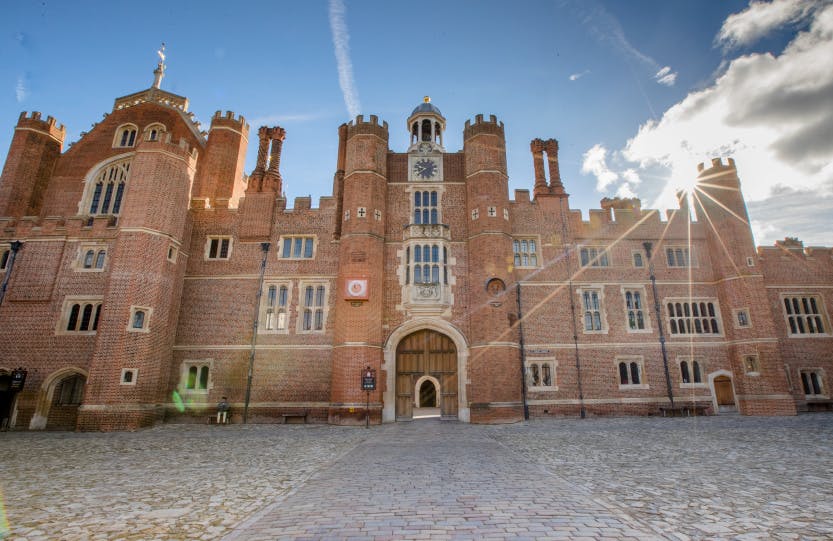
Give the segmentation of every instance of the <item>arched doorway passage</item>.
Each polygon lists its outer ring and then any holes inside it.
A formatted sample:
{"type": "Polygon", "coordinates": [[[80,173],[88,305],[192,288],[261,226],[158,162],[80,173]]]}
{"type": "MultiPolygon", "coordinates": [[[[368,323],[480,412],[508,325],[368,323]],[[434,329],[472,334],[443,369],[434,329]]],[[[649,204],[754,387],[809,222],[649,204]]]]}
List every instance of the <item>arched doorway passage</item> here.
{"type": "Polygon", "coordinates": [[[87,378],[87,372],[78,368],[70,367],[51,374],[44,382],[39,393],[36,409],[29,426],[30,430],[74,430],[76,425],[78,409],[83,401],[87,378]]]}
{"type": "Polygon", "coordinates": [[[426,408],[440,408],[434,414],[446,419],[457,419],[458,409],[457,351],[452,339],[439,332],[428,329],[423,329],[405,336],[398,344],[396,350],[396,420],[405,421],[424,416],[426,408]]]}
{"type": "Polygon", "coordinates": [[[4,369],[0,369],[0,430],[7,430],[13,426],[15,394],[11,389],[11,375],[10,371],[4,369]]]}

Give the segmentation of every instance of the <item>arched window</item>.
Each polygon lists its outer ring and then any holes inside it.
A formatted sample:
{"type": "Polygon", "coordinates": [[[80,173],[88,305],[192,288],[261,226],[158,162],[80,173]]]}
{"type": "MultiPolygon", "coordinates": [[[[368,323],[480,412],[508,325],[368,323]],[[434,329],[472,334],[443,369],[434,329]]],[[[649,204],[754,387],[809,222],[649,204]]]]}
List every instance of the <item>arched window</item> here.
{"type": "Polygon", "coordinates": [[[100,269],[104,267],[106,252],[105,250],[100,250],[97,255],[96,258],[95,264],[95,268],[100,269]]]}
{"type": "Polygon", "coordinates": [[[88,250],[85,255],[83,266],[83,268],[88,269],[93,267],[94,257],[94,251],[92,250],[88,250]]]}
{"type": "Polygon", "coordinates": [[[688,363],[687,361],[683,361],[680,366],[681,370],[681,374],[682,382],[685,383],[690,383],[690,377],[688,363]]]}
{"type": "Polygon", "coordinates": [[[76,330],[76,328],[80,311],[80,304],[74,304],[71,309],[70,314],[68,321],[66,331],[72,331],[76,330]]]}
{"type": "Polygon", "coordinates": [[[83,309],[81,323],[79,329],[81,331],[85,331],[89,330],[90,325],[92,317],[93,309],[93,304],[86,304],[83,309]]]}
{"type": "Polygon", "coordinates": [[[106,165],[88,177],[88,184],[84,201],[88,201],[80,211],[90,215],[104,215],[109,214],[116,215],[120,213],[127,182],[129,178],[130,164],[130,159],[126,159],[106,165]]]}
{"type": "Polygon", "coordinates": [[[113,146],[116,147],[133,147],[136,141],[136,137],[138,129],[136,125],[132,124],[125,124],[118,127],[115,134],[113,146]]]}

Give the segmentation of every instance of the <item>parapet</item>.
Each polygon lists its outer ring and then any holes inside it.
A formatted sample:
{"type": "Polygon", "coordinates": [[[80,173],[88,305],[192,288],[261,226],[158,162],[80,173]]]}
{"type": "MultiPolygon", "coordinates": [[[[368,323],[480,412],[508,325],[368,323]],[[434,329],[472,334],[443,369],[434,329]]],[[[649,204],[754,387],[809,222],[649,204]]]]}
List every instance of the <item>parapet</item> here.
{"type": "Polygon", "coordinates": [[[365,122],[363,115],[358,115],[355,120],[347,123],[347,137],[348,139],[356,135],[365,134],[375,135],[388,142],[389,135],[388,128],[388,123],[384,120],[380,125],[378,115],[370,115],[369,121],[365,122]]]}
{"type": "Polygon", "coordinates": [[[172,154],[178,155],[185,159],[189,166],[196,167],[196,163],[199,153],[197,148],[190,145],[187,139],[181,137],[178,142],[173,142],[169,132],[160,140],[154,141],[140,140],[137,146],[137,151],[146,151],[159,149],[172,154]]]}
{"type": "Polygon", "coordinates": [[[484,121],[483,114],[476,114],[473,125],[470,120],[466,120],[463,134],[464,140],[481,134],[496,135],[501,138],[505,138],[504,131],[504,125],[502,121],[498,121],[495,115],[490,115],[488,121],[484,121]]]}
{"type": "Polygon", "coordinates": [[[705,165],[702,162],[697,165],[697,170],[700,175],[705,171],[720,170],[731,170],[736,171],[736,167],[735,162],[733,158],[727,158],[727,162],[725,166],[720,157],[716,157],[711,160],[711,166],[709,169],[705,169],[705,165]]]}
{"type": "Polygon", "coordinates": [[[224,127],[231,128],[235,130],[242,131],[244,134],[248,132],[249,126],[242,115],[235,116],[235,114],[231,111],[226,111],[225,114],[218,110],[214,114],[211,121],[211,129],[218,127],[224,127]]]}
{"type": "Polygon", "coordinates": [[[57,140],[62,144],[66,134],[66,130],[64,124],[57,125],[55,118],[48,116],[46,120],[42,120],[40,111],[33,111],[30,116],[25,111],[20,114],[17,126],[19,128],[27,128],[42,132],[57,140]]]}

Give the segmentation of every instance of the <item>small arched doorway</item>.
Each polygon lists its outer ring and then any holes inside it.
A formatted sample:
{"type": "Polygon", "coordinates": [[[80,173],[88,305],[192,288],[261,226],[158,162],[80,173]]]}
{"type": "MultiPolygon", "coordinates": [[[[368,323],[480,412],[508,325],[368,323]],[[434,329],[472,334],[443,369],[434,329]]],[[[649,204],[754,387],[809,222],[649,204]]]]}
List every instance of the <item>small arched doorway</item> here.
{"type": "Polygon", "coordinates": [[[439,407],[440,417],[448,419],[456,419],[458,410],[457,353],[454,343],[448,336],[433,330],[425,329],[409,334],[399,342],[396,351],[396,419],[401,421],[414,419],[414,407],[422,408],[424,403],[433,399],[434,407],[439,407]]]}
{"type": "Polygon", "coordinates": [[[713,378],[713,384],[715,400],[718,409],[718,413],[722,413],[736,411],[736,405],[731,378],[726,375],[720,375],[713,378]]]}

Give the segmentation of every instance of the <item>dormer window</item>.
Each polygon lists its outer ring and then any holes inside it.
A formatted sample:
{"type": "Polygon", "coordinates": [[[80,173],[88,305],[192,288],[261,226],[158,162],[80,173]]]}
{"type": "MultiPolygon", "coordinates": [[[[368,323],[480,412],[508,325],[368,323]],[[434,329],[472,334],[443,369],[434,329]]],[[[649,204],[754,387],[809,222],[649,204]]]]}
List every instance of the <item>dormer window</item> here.
{"type": "Polygon", "coordinates": [[[119,127],[116,131],[113,147],[132,147],[135,145],[138,128],[135,124],[126,124],[119,127]]]}
{"type": "Polygon", "coordinates": [[[163,136],[166,132],[166,128],[163,124],[159,123],[154,123],[144,128],[144,137],[146,141],[157,141],[161,140],[163,136]]]}

